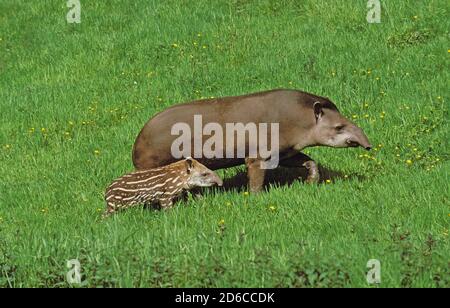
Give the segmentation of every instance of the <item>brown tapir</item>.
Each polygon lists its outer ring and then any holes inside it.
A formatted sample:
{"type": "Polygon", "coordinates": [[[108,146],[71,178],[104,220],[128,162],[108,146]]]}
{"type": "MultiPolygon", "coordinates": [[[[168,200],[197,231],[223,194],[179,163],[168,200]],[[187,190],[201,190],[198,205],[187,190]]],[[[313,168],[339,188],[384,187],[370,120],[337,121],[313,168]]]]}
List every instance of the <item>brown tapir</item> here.
{"type": "MultiPolygon", "coordinates": [[[[163,166],[177,161],[181,157],[174,157],[172,149],[173,143],[179,136],[173,135],[172,127],[177,123],[184,123],[194,131],[194,117],[200,115],[203,123],[216,123],[224,127],[229,123],[278,123],[278,133],[279,165],[287,167],[305,167],[309,170],[308,182],[317,182],[319,178],[318,167],[312,159],[299,151],[314,146],[347,147],[355,147],[360,146],[368,150],[372,147],[362,129],[341,115],[336,106],[329,99],[301,91],[280,89],[240,96],[201,100],[172,106],[158,114],[148,121],[138,136],[133,148],[133,163],[138,170],[163,166]]],[[[212,170],[237,166],[245,163],[247,167],[250,191],[257,192],[261,190],[264,182],[265,170],[262,165],[268,158],[260,155],[249,157],[247,149],[244,156],[230,156],[226,155],[227,148],[214,149],[224,155],[210,158],[194,156],[197,160],[212,170]]],[[[233,140],[232,146],[235,155],[238,147],[249,147],[248,137],[239,141],[233,140]]],[[[199,135],[193,134],[191,138],[191,148],[186,154],[195,152],[195,144],[199,142],[199,135]]],[[[222,136],[226,146],[226,137],[222,136]]],[[[206,140],[200,140],[201,146],[206,140]]]]}

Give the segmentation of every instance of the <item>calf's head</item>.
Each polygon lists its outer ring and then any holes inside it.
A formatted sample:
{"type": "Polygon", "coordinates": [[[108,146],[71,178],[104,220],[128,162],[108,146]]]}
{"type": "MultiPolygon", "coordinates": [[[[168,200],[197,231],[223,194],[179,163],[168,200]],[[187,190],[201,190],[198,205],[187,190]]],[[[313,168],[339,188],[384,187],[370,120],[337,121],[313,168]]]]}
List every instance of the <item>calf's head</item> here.
{"type": "Polygon", "coordinates": [[[189,177],[187,185],[191,188],[198,187],[208,187],[216,185],[220,186],[224,185],[222,179],[213,171],[209,169],[205,166],[196,160],[189,157],[185,159],[185,164],[186,172],[188,173],[189,177]]]}
{"type": "Polygon", "coordinates": [[[340,148],[349,147],[355,147],[360,146],[369,151],[372,147],[367,137],[361,129],[353,123],[341,115],[335,105],[330,102],[325,103],[321,102],[315,102],[313,108],[315,120],[315,124],[313,128],[312,138],[316,144],[321,145],[340,148]]]}

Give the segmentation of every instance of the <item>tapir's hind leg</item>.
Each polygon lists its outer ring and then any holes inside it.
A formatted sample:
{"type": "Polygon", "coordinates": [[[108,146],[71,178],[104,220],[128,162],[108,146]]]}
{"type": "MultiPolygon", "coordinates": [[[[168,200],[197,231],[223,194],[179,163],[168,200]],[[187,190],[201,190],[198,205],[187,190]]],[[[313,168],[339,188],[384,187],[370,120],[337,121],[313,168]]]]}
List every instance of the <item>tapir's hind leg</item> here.
{"type": "Polygon", "coordinates": [[[319,170],[317,165],[314,160],[313,160],[308,156],[300,152],[296,152],[295,154],[287,158],[280,161],[280,165],[284,167],[305,167],[308,171],[308,175],[306,181],[308,183],[315,183],[319,182],[320,178],[319,170]]]}
{"type": "Polygon", "coordinates": [[[116,205],[112,202],[108,202],[107,205],[107,207],[105,211],[102,216],[102,219],[105,219],[113,215],[117,210],[116,205]]]}

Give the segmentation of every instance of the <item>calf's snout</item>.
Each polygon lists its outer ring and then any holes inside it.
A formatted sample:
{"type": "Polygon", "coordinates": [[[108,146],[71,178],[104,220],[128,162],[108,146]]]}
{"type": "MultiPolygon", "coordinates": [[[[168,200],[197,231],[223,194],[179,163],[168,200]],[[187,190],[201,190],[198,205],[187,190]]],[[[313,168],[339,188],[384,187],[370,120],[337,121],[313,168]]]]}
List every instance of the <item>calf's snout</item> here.
{"type": "Polygon", "coordinates": [[[224,186],[223,185],[223,180],[219,177],[217,176],[216,180],[215,181],[216,185],[218,185],[220,187],[224,186]]]}

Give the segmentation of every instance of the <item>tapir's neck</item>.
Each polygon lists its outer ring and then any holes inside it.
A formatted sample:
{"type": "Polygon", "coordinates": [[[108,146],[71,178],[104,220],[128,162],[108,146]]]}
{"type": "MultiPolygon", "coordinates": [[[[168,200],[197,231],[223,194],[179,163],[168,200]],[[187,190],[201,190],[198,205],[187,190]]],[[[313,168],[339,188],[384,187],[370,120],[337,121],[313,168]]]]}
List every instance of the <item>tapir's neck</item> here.
{"type": "Polygon", "coordinates": [[[318,144],[315,137],[314,136],[314,130],[309,127],[302,127],[304,128],[300,128],[299,127],[300,131],[297,131],[295,140],[295,145],[294,143],[293,147],[295,150],[300,151],[308,147],[311,147],[319,145],[318,144]]]}

